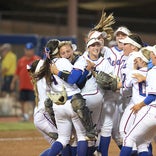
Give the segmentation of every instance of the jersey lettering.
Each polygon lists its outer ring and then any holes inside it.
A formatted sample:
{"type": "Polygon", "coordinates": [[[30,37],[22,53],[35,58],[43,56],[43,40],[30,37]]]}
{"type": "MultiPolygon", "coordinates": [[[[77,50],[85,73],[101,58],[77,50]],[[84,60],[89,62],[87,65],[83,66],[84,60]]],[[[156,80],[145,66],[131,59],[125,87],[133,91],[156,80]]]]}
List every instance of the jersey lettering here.
{"type": "Polygon", "coordinates": [[[140,82],[139,84],[138,82],[139,91],[139,95],[144,96],[142,97],[146,97],[146,83],[144,82],[140,82]]]}
{"type": "Polygon", "coordinates": [[[125,60],[117,59],[119,60],[113,60],[109,57],[110,58],[107,58],[109,63],[110,63],[111,66],[119,65],[124,64],[125,60]]]}

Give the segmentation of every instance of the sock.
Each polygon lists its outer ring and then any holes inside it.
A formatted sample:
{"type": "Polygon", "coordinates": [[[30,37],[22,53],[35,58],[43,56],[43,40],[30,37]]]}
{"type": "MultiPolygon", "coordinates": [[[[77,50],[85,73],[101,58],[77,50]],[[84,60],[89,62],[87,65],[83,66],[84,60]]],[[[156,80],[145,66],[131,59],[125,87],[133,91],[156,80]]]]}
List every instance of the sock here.
{"type": "Polygon", "coordinates": [[[118,146],[121,151],[122,146],[123,145],[118,145],[118,146]]]}
{"type": "Polygon", "coordinates": [[[24,113],[23,116],[24,120],[27,121],[29,120],[29,115],[26,113],[24,113]]]}
{"type": "Polygon", "coordinates": [[[93,156],[94,152],[95,152],[96,148],[95,146],[90,146],[92,147],[88,147],[87,154],[87,156],[93,156]]]}
{"type": "Polygon", "coordinates": [[[87,155],[87,151],[88,145],[87,141],[78,141],[77,146],[77,156],[86,156],[87,155]]]}
{"type": "Polygon", "coordinates": [[[77,154],[77,147],[75,146],[70,146],[71,156],[76,156],[77,154]]]}
{"type": "Polygon", "coordinates": [[[138,154],[137,150],[132,150],[131,156],[138,156],[138,154]]]}
{"type": "Polygon", "coordinates": [[[148,152],[146,151],[142,152],[141,153],[140,151],[139,156],[148,156],[148,152]]]}
{"type": "Polygon", "coordinates": [[[100,143],[98,149],[99,152],[101,152],[102,156],[108,156],[108,151],[110,143],[111,137],[105,137],[101,136],[100,139],[100,143]]]}
{"type": "Polygon", "coordinates": [[[153,150],[152,145],[150,142],[148,149],[149,150],[148,155],[149,156],[153,156],[152,151],[153,151],[152,148],[153,150]]]}
{"type": "Polygon", "coordinates": [[[132,147],[128,147],[124,146],[121,148],[120,155],[121,156],[131,156],[132,152],[132,147]]]}
{"type": "Polygon", "coordinates": [[[60,153],[63,148],[63,146],[60,142],[56,141],[56,143],[55,141],[51,148],[49,152],[48,156],[55,156],[60,153]]]}
{"type": "Polygon", "coordinates": [[[71,156],[70,149],[70,145],[68,145],[62,150],[61,155],[64,156],[71,156]]]}
{"type": "Polygon", "coordinates": [[[47,149],[40,154],[40,156],[47,156],[50,150],[50,148],[47,149]]]}

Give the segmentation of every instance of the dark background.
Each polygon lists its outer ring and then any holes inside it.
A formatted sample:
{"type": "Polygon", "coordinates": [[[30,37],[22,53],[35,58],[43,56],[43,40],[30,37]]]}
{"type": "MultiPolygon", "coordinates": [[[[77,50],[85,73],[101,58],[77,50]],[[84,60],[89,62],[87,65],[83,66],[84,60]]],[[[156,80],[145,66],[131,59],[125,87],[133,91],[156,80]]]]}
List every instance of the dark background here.
{"type": "MultiPolygon", "coordinates": [[[[141,32],[154,33],[156,32],[156,0],[96,0],[98,1],[92,0],[78,0],[77,10],[78,16],[78,26],[83,27],[93,27],[98,21],[101,15],[101,11],[104,7],[107,13],[113,12],[116,20],[115,28],[121,25],[125,25],[133,31],[133,30],[141,32]]],[[[31,21],[35,22],[44,23],[60,24],[62,25],[67,24],[68,1],[69,0],[12,0],[0,0],[0,14],[1,19],[7,19],[25,21],[31,21]]]]}

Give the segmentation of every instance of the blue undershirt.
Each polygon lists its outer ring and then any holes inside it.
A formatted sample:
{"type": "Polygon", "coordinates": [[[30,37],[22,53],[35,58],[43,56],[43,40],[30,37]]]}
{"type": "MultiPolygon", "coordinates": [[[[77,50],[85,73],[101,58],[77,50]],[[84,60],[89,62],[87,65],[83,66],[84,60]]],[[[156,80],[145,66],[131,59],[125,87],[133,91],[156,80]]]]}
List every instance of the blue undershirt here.
{"type": "MultiPolygon", "coordinates": [[[[84,79],[80,77],[83,77],[83,74],[85,79],[86,72],[83,73],[82,70],[79,70],[79,69],[74,69],[71,71],[70,75],[68,76],[67,83],[71,84],[72,85],[78,82],[81,83],[82,80],[84,79]],[[85,75],[84,74],[85,73],[85,75]],[[82,79],[82,80],[81,79],[82,79]]],[[[61,74],[61,71],[59,71],[58,76],[60,77],[61,74]]]]}
{"type": "Polygon", "coordinates": [[[148,105],[155,100],[156,100],[156,95],[154,94],[148,94],[148,96],[144,99],[144,103],[147,105],[148,105]]]}

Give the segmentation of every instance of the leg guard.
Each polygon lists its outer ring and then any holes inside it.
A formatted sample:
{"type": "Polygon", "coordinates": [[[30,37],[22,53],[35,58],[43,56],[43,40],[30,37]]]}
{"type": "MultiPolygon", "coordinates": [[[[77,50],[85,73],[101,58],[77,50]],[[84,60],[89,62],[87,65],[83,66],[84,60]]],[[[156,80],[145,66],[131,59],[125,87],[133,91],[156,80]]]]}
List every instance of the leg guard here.
{"type": "Polygon", "coordinates": [[[48,113],[52,121],[55,125],[56,126],[55,116],[54,113],[52,105],[53,107],[53,103],[50,98],[48,98],[44,101],[45,109],[48,113]]]}
{"type": "Polygon", "coordinates": [[[95,138],[96,135],[95,126],[93,123],[92,119],[91,112],[86,105],[85,99],[83,98],[81,94],[77,93],[79,94],[76,94],[72,97],[71,102],[73,110],[77,113],[82,123],[86,130],[87,134],[86,134],[88,138],[92,139],[95,138]]]}
{"type": "Polygon", "coordinates": [[[55,140],[58,138],[58,134],[53,132],[50,132],[49,131],[48,136],[54,139],[55,140]]]}

